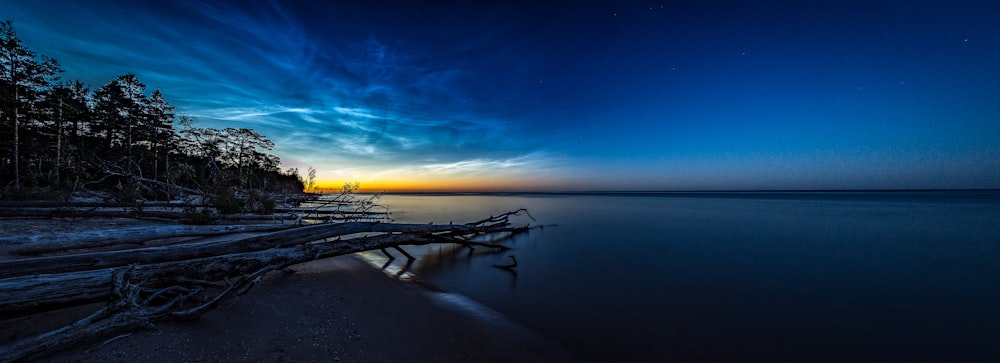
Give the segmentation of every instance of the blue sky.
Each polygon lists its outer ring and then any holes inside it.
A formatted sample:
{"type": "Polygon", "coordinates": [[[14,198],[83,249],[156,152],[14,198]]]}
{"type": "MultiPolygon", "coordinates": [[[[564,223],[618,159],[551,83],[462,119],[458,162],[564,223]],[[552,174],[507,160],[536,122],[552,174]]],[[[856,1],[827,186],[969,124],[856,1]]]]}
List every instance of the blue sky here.
{"type": "Polygon", "coordinates": [[[988,1],[884,2],[735,1],[717,2],[515,2],[491,5],[457,2],[339,2],[285,1],[261,2],[1,1],[3,10],[31,49],[59,59],[69,79],[79,79],[96,88],[122,73],[133,72],[151,88],[160,88],[181,113],[196,117],[204,127],[253,127],[273,140],[285,167],[315,166],[321,180],[331,186],[354,180],[374,189],[471,190],[628,190],[1000,188],[1000,5],[988,1]]]}

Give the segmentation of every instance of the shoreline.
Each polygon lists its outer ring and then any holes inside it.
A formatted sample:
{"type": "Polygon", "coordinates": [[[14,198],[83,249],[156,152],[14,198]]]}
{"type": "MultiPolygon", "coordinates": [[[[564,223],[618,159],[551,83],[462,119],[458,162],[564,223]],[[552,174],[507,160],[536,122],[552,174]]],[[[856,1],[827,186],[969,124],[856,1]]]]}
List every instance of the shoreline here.
{"type": "MultiPolygon", "coordinates": [[[[246,294],[223,304],[194,321],[162,323],[150,330],[142,330],[117,337],[110,337],[36,358],[46,362],[133,361],[165,362],[172,361],[332,361],[359,362],[383,361],[454,362],[569,362],[578,360],[561,347],[501,315],[462,296],[433,290],[419,284],[395,278],[371,266],[357,256],[343,256],[291,266],[296,273],[272,272],[246,294]],[[484,313],[493,318],[477,317],[476,312],[484,313]]],[[[31,326],[37,329],[82,318],[88,309],[96,309],[97,304],[9,320],[0,324],[0,333],[5,344],[31,326]]]]}

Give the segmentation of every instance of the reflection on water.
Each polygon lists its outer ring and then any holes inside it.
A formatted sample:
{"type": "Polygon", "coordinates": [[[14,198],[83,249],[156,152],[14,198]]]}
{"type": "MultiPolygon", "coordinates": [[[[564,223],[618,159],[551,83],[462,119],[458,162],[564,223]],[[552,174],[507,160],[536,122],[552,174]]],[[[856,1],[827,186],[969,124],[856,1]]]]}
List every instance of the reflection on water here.
{"type": "Polygon", "coordinates": [[[395,258],[391,259],[378,251],[366,251],[354,254],[374,267],[379,269],[388,274],[403,280],[412,280],[416,277],[408,271],[412,265],[414,260],[409,260],[404,257],[401,264],[397,263],[395,258]]]}
{"type": "MultiPolygon", "coordinates": [[[[919,193],[830,193],[531,195],[386,195],[382,202],[394,212],[393,218],[404,223],[462,223],[520,208],[528,208],[539,224],[558,225],[516,236],[503,242],[514,249],[503,252],[443,245],[406,248],[418,258],[406,271],[443,289],[471,298],[556,341],[587,361],[720,361],[990,361],[1000,356],[1000,274],[1000,194],[992,192],[919,193]],[[510,263],[509,255],[515,255],[519,263],[516,275],[492,266],[510,263]]],[[[407,259],[398,257],[388,268],[402,269],[407,259]]]]}

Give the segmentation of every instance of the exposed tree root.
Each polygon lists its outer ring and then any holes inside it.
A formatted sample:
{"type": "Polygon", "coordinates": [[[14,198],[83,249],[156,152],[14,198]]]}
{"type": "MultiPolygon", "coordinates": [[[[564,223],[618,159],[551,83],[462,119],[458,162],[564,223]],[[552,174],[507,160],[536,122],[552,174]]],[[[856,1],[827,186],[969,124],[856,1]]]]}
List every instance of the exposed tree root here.
{"type": "Polygon", "coordinates": [[[14,260],[0,263],[0,317],[19,316],[98,301],[107,301],[107,305],[93,314],[67,326],[0,347],[0,361],[12,361],[40,355],[70,345],[116,337],[161,321],[193,319],[217,307],[220,302],[249,290],[269,272],[304,262],[363,251],[380,250],[392,259],[387,249],[392,248],[403,254],[411,264],[415,257],[403,250],[401,246],[447,243],[504,250],[509,248],[500,244],[472,241],[473,236],[497,233],[515,234],[527,231],[529,227],[510,227],[509,218],[523,210],[460,225],[402,224],[372,222],[334,223],[300,227],[232,241],[194,243],[165,247],[151,247],[128,250],[14,260]],[[343,238],[360,233],[377,233],[370,236],[343,238]]]}

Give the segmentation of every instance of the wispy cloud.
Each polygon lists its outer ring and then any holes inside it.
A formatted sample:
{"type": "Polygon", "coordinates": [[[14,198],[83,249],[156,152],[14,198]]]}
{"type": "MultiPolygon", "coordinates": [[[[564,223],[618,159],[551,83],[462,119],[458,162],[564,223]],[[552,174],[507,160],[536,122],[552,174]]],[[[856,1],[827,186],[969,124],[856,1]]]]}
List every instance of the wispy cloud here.
{"type": "Polygon", "coordinates": [[[511,159],[503,159],[499,160],[489,159],[476,159],[464,160],[448,163],[425,164],[420,166],[428,172],[436,174],[464,174],[490,172],[508,170],[512,168],[525,167],[538,160],[532,160],[536,157],[532,155],[530,156],[524,156],[511,159]]]}
{"type": "Polygon", "coordinates": [[[438,179],[453,180],[490,180],[495,183],[505,180],[522,183],[526,182],[539,183],[553,182],[554,178],[562,169],[553,155],[543,152],[536,152],[505,158],[482,158],[460,159],[449,162],[430,162],[401,166],[383,168],[370,174],[374,178],[385,178],[389,179],[410,178],[422,180],[433,180],[438,179]]]}
{"type": "Polygon", "coordinates": [[[78,8],[78,21],[101,28],[88,32],[75,31],[71,19],[54,19],[43,13],[44,4],[23,17],[30,26],[25,32],[42,32],[44,37],[63,39],[58,43],[72,45],[55,55],[70,66],[69,77],[78,76],[72,69],[87,69],[95,87],[124,72],[134,72],[150,86],[161,88],[181,114],[193,116],[209,127],[253,127],[277,141],[276,151],[291,166],[317,165],[322,170],[364,165],[362,169],[407,170],[414,173],[485,173],[517,167],[535,167],[544,162],[537,145],[515,134],[522,126],[516,110],[493,106],[482,94],[483,84],[476,84],[476,66],[445,52],[470,52],[482,46],[491,33],[445,50],[388,42],[374,33],[357,39],[312,32],[294,12],[275,1],[236,6],[213,3],[170,4],[161,9],[131,5],[101,7],[67,4],[78,8]]]}

